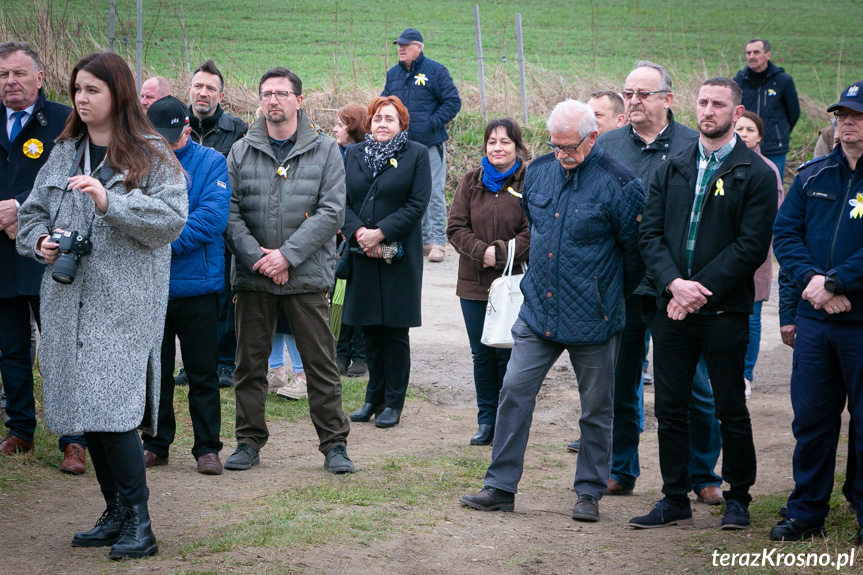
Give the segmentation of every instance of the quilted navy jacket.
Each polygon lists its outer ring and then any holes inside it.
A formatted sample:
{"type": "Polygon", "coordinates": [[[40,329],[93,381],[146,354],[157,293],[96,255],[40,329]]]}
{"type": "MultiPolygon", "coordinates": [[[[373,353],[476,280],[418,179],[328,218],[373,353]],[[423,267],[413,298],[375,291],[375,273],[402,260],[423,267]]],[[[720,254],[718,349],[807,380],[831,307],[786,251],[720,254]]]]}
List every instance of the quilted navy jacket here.
{"type": "Polygon", "coordinates": [[[186,172],[188,199],[188,219],[179,237],[171,243],[172,253],[169,298],[197,296],[221,292],[224,286],[224,245],[222,234],[225,230],[229,212],[231,191],[225,157],[216,150],[196,144],[190,137],[187,145],[174,152],[186,172]]]}
{"type": "Polygon", "coordinates": [[[599,344],[606,341],[622,330],[625,322],[624,298],[633,292],[644,273],[644,265],[639,255],[637,243],[639,221],[644,203],[644,192],[640,181],[631,171],[595,145],[584,161],[572,170],[565,170],[550,153],[531,162],[526,174],[522,201],[531,231],[530,266],[521,284],[525,300],[519,315],[539,337],[569,345],[599,344]]]}
{"type": "Polygon", "coordinates": [[[412,63],[410,69],[406,69],[400,62],[387,71],[386,84],[381,96],[397,96],[408,110],[410,115],[409,130],[409,139],[423,144],[429,147],[444,142],[448,139],[446,124],[455,118],[461,107],[461,100],[459,94],[447,69],[442,65],[426,57],[422,54],[412,63]]]}
{"type": "Polygon", "coordinates": [[[800,117],[800,108],[798,96],[792,77],[781,68],[768,61],[768,70],[765,78],[759,83],[752,74],[748,66],[737,73],[734,80],[743,90],[742,103],[746,109],[759,115],[764,123],[764,137],[760,145],[762,154],[769,156],[773,155],[788,154],[790,135],[800,117]]]}

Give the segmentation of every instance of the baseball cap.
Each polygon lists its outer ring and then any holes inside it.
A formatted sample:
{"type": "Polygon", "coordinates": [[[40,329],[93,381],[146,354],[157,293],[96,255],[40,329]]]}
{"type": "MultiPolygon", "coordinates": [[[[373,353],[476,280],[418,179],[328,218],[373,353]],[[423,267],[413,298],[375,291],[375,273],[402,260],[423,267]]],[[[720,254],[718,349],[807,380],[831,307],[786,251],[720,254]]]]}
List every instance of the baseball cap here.
{"type": "Polygon", "coordinates": [[[147,111],[148,118],[156,131],[166,139],[169,144],[174,144],[180,139],[184,127],[189,125],[188,108],[184,103],[175,97],[171,96],[165,96],[151,104],[147,111]]]}
{"type": "Polygon", "coordinates": [[[417,29],[409,28],[404,30],[401,34],[392,44],[409,44],[412,42],[423,42],[423,38],[421,34],[417,29]]]}
{"type": "Polygon", "coordinates": [[[846,107],[859,112],[863,112],[863,80],[861,80],[848,87],[841,95],[839,102],[827,108],[827,112],[832,112],[840,107],[846,107]]]}

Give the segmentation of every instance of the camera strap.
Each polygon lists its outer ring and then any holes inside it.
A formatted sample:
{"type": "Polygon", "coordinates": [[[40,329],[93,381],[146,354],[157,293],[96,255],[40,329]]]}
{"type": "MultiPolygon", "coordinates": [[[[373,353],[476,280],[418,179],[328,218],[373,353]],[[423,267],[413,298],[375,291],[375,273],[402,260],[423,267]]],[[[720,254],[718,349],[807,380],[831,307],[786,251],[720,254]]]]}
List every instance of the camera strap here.
{"type": "MultiPolygon", "coordinates": [[[[70,178],[77,175],[79,165],[85,175],[90,175],[89,136],[85,135],[78,143],[76,149],[75,159],[70,168],[68,174],[70,178]],[[81,167],[82,158],[85,165],[81,167]]],[[[69,191],[68,185],[63,190],[62,196],[49,226],[49,235],[55,228],[59,227],[56,222],[60,211],[69,191]]],[[[90,237],[95,217],[95,208],[89,222],[86,237],[90,237]]]]}

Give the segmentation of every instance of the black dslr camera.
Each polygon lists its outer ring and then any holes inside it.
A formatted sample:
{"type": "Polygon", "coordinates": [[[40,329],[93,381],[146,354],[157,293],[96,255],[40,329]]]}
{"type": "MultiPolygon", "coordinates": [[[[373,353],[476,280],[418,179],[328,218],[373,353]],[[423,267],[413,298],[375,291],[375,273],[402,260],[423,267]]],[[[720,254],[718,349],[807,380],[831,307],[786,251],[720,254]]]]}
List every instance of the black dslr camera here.
{"type": "Polygon", "coordinates": [[[70,284],[75,280],[79,266],[81,256],[89,255],[92,251],[92,242],[77,231],[54,231],[48,240],[52,243],[59,244],[59,255],[53,267],[52,278],[56,281],[63,284],[70,284]]]}

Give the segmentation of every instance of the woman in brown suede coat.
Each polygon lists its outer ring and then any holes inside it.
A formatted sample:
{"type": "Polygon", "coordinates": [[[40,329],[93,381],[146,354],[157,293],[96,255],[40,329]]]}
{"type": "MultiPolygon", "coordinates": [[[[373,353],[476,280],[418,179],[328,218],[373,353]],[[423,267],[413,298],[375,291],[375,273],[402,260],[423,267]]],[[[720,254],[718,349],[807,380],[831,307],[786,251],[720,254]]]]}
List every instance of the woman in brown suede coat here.
{"type": "Polygon", "coordinates": [[[521,193],[528,154],[523,142],[520,127],[511,119],[499,119],[489,123],[485,129],[482,166],[465,174],[456,191],[451,208],[447,232],[450,242],[460,255],[456,295],[461,298],[461,305],[473,358],[478,410],[478,431],[470,440],[470,445],[489,445],[492,441],[499,395],[511,349],[487,347],[481,343],[489,286],[501,274],[507,260],[507,244],[510,239],[516,238],[515,265],[526,262],[529,251],[530,234],[527,221],[521,206],[521,193]]]}

